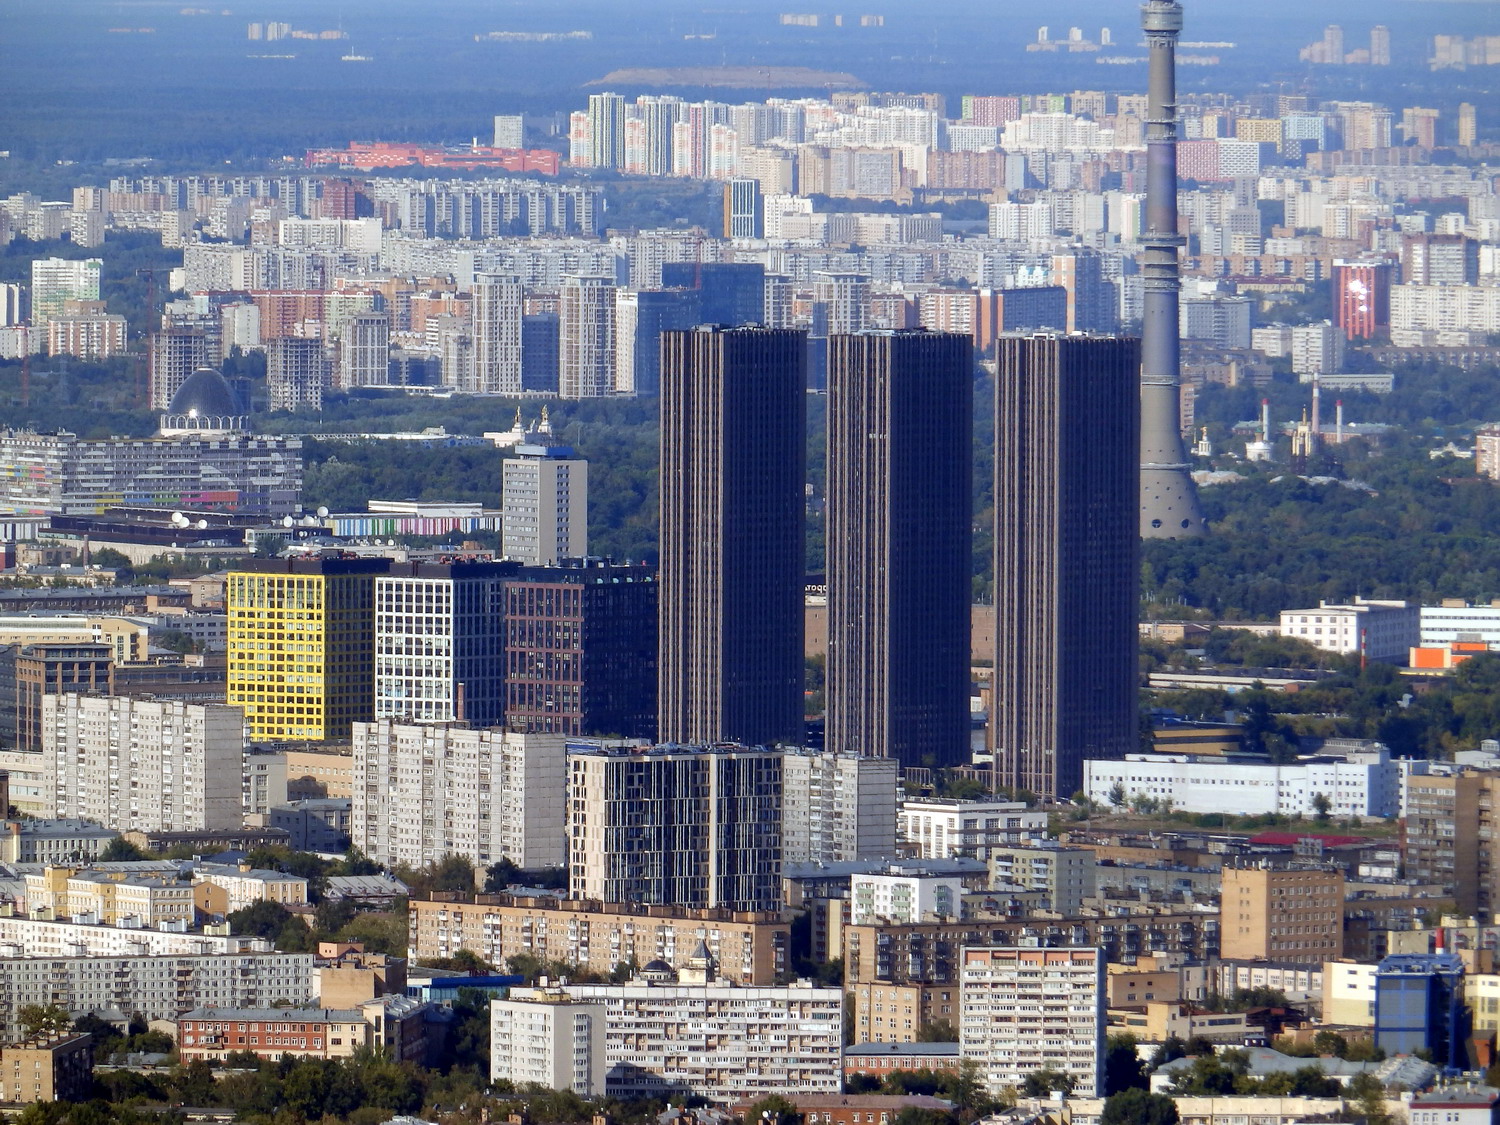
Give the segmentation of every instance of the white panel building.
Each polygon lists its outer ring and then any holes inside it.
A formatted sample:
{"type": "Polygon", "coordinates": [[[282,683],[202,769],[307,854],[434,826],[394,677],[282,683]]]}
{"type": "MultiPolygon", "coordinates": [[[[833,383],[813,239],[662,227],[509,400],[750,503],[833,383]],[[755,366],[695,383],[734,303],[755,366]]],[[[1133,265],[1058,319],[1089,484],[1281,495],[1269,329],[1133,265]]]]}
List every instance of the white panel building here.
{"type": "Polygon", "coordinates": [[[989,847],[1020,843],[1047,835],[1047,815],[1044,811],[1028,809],[1022,802],[967,800],[944,798],[907,798],[902,800],[898,812],[898,832],[902,842],[915,849],[915,854],[922,859],[946,859],[958,856],[986,858],[989,847]]]}
{"type": "Polygon", "coordinates": [[[962,950],[960,1037],[960,1060],[977,1064],[979,1077],[990,1094],[997,1097],[1021,1085],[1030,1073],[1045,1068],[1060,1070],[1073,1078],[1073,1095],[1090,1098],[1103,1093],[1103,1051],[1105,1039],[1105,969],[1103,951],[1091,948],[969,947],[962,950]]]}
{"type": "Polygon", "coordinates": [[[622,985],[566,985],[557,990],[579,1002],[601,1005],[605,1011],[606,1096],[666,1099],[695,1094],[720,1104],[749,1102],[773,1093],[793,1098],[803,1094],[838,1094],[842,1088],[843,990],[799,982],[784,986],[745,987],[718,981],[714,963],[702,946],[678,974],[659,961],[647,965],[639,979],[622,985]]]}
{"type": "Polygon", "coordinates": [[[1420,643],[1424,646],[1440,646],[1460,642],[1483,642],[1492,646],[1500,645],[1500,604],[1472,605],[1454,601],[1444,601],[1441,605],[1420,607],[1420,643]]]}
{"type": "Polygon", "coordinates": [[[828,863],[896,857],[896,817],[899,764],[896,759],[803,750],[786,750],[783,760],[783,807],[799,812],[783,820],[783,863],[828,863]]]}
{"type": "Polygon", "coordinates": [[[1392,817],[1399,814],[1401,771],[1384,746],[1369,751],[1305,758],[1287,765],[1184,755],[1129,754],[1123,761],[1086,761],[1084,787],[1091,800],[1108,806],[1119,785],[1127,802],[1138,793],[1186,812],[1222,812],[1230,808],[1241,815],[1317,816],[1316,799],[1320,795],[1328,797],[1331,815],[1342,817],[1392,817]]]}
{"type": "Polygon", "coordinates": [[[561,991],[538,988],[529,994],[513,989],[509,998],[491,1001],[491,1082],[506,1080],[518,1087],[533,1083],[555,1090],[570,1090],[584,1098],[604,1097],[606,1085],[606,1008],[603,1003],[579,1001],[561,991]]]}
{"type": "Polygon", "coordinates": [[[1367,600],[1356,596],[1352,604],[1332,604],[1322,601],[1317,608],[1283,610],[1280,615],[1279,635],[1304,640],[1323,650],[1404,664],[1408,658],[1410,648],[1416,646],[1420,638],[1420,607],[1401,601],[1367,600]]]}
{"type": "Polygon", "coordinates": [[[479,868],[506,859],[528,870],[564,864],[566,751],[563,736],[383,720],[353,724],[354,788],[351,832],[353,844],[376,862],[420,867],[451,854],[467,857],[479,868]]]}
{"type": "Polygon", "coordinates": [[[43,785],[57,817],[91,820],[124,831],[194,831],[241,828],[245,734],[242,709],[219,704],[197,704],[145,697],[51,694],[42,696],[43,785]]]}
{"type": "Polygon", "coordinates": [[[851,925],[868,925],[886,921],[899,924],[915,923],[940,918],[956,919],[960,916],[964,882],[959,876],[941,876],[905,873],[895,865],[890,872],[856,873],[851,878],[851,925]]]}

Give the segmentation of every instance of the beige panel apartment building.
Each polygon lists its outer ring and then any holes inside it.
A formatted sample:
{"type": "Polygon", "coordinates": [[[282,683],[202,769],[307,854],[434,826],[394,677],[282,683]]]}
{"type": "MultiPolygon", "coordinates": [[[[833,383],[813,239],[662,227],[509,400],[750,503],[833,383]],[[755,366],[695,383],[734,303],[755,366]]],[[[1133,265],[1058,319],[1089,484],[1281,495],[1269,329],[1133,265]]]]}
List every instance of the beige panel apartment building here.
{"type": "Polygon", "coordinates": [[[720,977],[734,983],[768,985],[790,968],[790,923],[781,913],[657,906],[631,906],[506,894],[476,895],[471,902],[450,898],[411,901],[409,955],[414,960],[451,956],[465,948],[503,970],[509,957],[526,954],[547,960],[558,960],[607,975],[623,962],[642,966],[657,958],[674,964],[689,956],[701,940],[718,960],[720,977]]]}

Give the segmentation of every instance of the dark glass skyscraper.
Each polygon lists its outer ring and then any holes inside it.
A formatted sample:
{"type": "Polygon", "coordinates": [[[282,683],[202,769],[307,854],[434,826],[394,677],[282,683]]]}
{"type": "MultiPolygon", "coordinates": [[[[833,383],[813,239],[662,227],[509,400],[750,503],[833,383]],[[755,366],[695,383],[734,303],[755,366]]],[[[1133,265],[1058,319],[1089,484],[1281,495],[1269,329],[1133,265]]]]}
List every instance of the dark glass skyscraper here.
{"type": "Polygon", "coordinates": [[[966,454],[972,419],[972,347],[969,336],[917,329],[831,336],[829,351],[826,559],[829,597],[826,749],[899,759],[903,765],[938,767],[968,760],[969,611],[971,580],[971,460],[966,454]]]}
{"type": "Polygon", "coordinates": [[[1068,335],[1001,336],[997,341],[995,487],[995,599],[997,614],[992,727],[1000,783],[1050,797],[1068,798],[1081,787],[1083,760],[1120,757],[1136,745],[1137,707],[1139,342],[1135,339],[1068,335]]]}
{"type": "Polygon", "coordinates": [[[732,326],[762,324],[765,319],[765,269],[760,263],[664,263],[662,267],[662,286],[667,289],[681,287],[701,290],[700,316],[704,323],[732,326]]]}
{"type": "Polygon", "coordinates": [[[730,740],[752,745],[803,740],[803,643],[805,402],[804,337],[798,330],[705,327],[663,333],[661,393],[659,738],[664,742],[703,743],[730,740]]]}

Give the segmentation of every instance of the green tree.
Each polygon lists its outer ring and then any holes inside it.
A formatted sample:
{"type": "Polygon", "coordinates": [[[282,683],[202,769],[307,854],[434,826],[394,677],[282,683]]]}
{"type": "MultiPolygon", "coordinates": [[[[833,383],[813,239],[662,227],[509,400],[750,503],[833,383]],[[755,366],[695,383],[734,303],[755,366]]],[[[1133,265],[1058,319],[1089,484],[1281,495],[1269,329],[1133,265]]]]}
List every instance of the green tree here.
{"type": "Polygon", "coordinates": [[[763,1122],[767,1125],[800,1125],[803,1119],[795,1104],[784,1096],[773,1094],[765,1097],[752,1104],[744,1117],[747,1125],[763,1122]]]}
{"type": "Polygon", "coordinates": [[[136,862],[145,860],[149,858],[146,853],[133,844],[129,842],[122,836],[118,836],[110,840],[99,856],[101,862],[136,862]]]}
{"type": "Polygon", "coordinates": [[[1043,1068],[1027,1074],[1023,1081],[1021,1092],[1025,1097],[1044,1097],[1056,1092],[1067,1094],[1072,1090],[1074,1083],[1072,1076],[1063,1071],[1052,1068],[1043,1068]]]}
{"type": "Polygon", "coordinates": [[[1106,1042],[1105,1059],[1105,1089],[1112,1094],[1128,1089],[1149,1089],[1149,1077],[1139,1055],[1139,1043],[1135,1036],[1128,1034],[1109,1035],[1106,1042]]]}
{"type": "Polygon", "coordinates": [[[289,923],[294,921],[293,916],[282,905],[266,900],[258,900],[250,905],[226,915],[225,919],[235,933],[268,939],[277,939],[289,923]]]}
{"type": "Polygon", "coordinates": [[[922,1024],[917,1033],[917,1042],[959,1042],[959,1037],[957,1030],[950,1020],[940,1019],[922,1024]]]}
{"type": "Polygon", "coordinates": [[[1316,819],[1319,823],[1326,823],[1329,819],[1332,808],[1332,801],[1326,793],[1320,792],[1314,794],[1312,802],[1315,811],[1316,819]]]}
{"type": "Polygon", "coordinates": [[[1165,1095],[1152,1093],[1135,1087],[1110,1095],[1106,1098],[1100,1119],[1100,1125],[1177,1125],[1179,1117],[1175,1100],[1165,1095]]]}
{"type": "Polygon", "coordinates": [[[72,1026],[72,1021],[67,1010],[57,1005],[23,1005],[18,1011],[18,1018],[23,1038],[29,1039],[59,1035],[67,1031],[72,1026]]]}

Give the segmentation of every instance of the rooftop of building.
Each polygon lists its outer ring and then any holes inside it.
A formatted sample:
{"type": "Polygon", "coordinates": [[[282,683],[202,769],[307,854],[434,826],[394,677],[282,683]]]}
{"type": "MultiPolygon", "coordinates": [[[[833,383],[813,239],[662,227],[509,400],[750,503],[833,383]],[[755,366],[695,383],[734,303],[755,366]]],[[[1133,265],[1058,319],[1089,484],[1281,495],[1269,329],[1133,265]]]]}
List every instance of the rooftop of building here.
{"type": "Polygon", "coordinates": [[[78,838],[113,839],[120,833],[88,820],[55,818],[57,819],[33,819],[11,820],[6,822],[10,833],[24,838],[39,839],[74,839],[78,838]]]}
{"type": "Polygon", "coordinates": [[[362,1009],[286,1008],[217,1008],[199,1007],[179,1015],[178,1020],[229,1022],[270,1021],[304,1023],[336,1023],[363,1022],[365,1017],[362,1009]]]}
{"type": "Polygon", "coordinates": [[[1463,1085],[1446,1087],[1413,1094],[1410,1103],[1412,1107],[1440,1107],[1448,1109],[1468,1108],[1491,1109],[1500,1097],[1500,1089],[1483,1085],[1463,1085]]]}
{"type": "Polygon", "coordinates": [[[956,1042],[864,1042],[845,1047],[845,1057],[854,1055],[869,1056],[899,1056],[958,1057],[960,1044],[956,1042]]]}
{"type": "Polygon", "coordinates": [[[943,859],[885,859],[830,862],[784,863],[782,867],[783,880],[845,878],[857,875],[890,875],[906,877],[944,877],[985,874],[989,870],[986,861],[961,857],[943,859]]]}
{"type": "Polygon", "coordinates": [[[383,575],[389,572],[393,561],[387,557],[365,557],[341,551],[331,550],[317,555],[305,554],[269,559],[247,559],[237,563],[233,573],[308,575],[383,575]]]}

